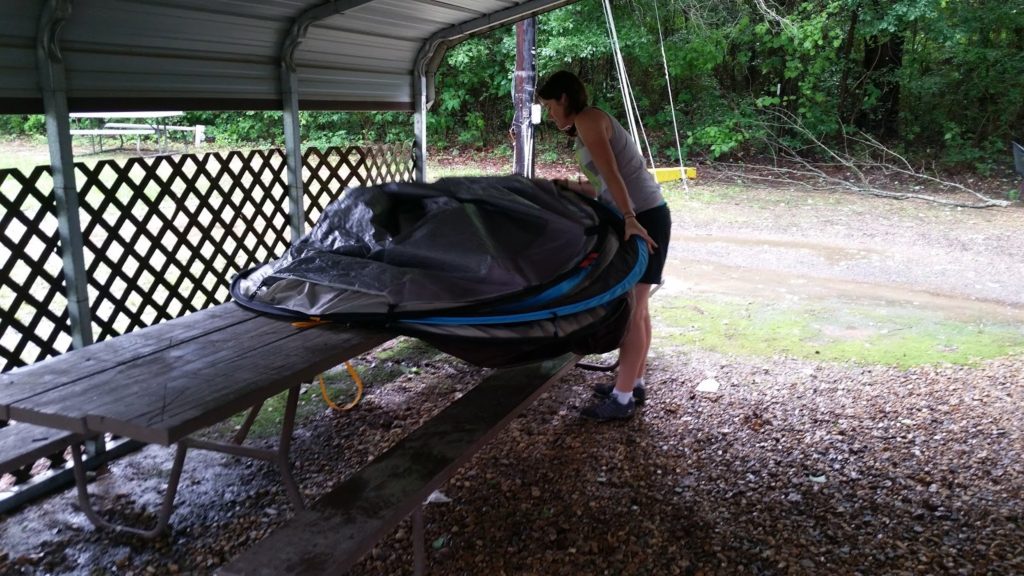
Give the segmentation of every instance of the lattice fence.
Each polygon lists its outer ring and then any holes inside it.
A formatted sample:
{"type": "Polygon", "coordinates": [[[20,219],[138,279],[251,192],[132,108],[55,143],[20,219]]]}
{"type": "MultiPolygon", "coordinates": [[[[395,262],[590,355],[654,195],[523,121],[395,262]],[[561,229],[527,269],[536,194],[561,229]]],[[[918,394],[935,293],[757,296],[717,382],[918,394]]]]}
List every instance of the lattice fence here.
{"type": "MultiPolygon", "coordinates": [[[[284,152],[276,150],[178,155],[76,164],[85,267],[94,340],[101,340],[227,301],[229,280],[238,272],[281,254],[291,243],[284,152]]],[[[16,170],[0,170],[0,359],[0,372],[67,351],[71,343],[56,207],[49,167],[42,166],[25,175],[16,170]]],[[[415,169],[411,145],[310,149],[304,154],[305,218],[308,227],[347,186],[413,180],[415,169]]]]}
{"type": "Polygon", "coordinates": [[[324,150],[309,148],[304,155],[304,170],[306,227],[312,226],[329,203],[339,196],[345,186],[360,186],[399,181],[413,181],[415,172],[412,146],[408,145],[380,145],[372,147],[361,147],[351,146],[347,148],[331,147],[324,150]]]}
{"type": "Polygon", "coordinates": [[[61,353],[71,346],[70,327],[59,242],[58,223],[50,166],[39,166],[26,176],[16,170],[0,170],[0,354],[0,371],[61,353]]]}

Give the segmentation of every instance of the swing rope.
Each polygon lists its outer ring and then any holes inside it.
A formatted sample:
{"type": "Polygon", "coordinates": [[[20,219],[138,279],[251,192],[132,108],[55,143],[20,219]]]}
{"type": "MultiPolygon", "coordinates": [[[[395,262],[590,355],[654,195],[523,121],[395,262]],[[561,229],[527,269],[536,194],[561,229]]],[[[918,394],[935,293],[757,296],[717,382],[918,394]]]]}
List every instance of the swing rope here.
{"type": "Polygon", "coordinates": [[[677,122],[669,72],[662,29],[657,0],[654,0],[654,6],[661,53],[663,64],[673,126],[681,177],[684,185],[684,191],[688,193],[688,178],[683,161],[679,136],[679,131],[677,122]]]}
{"type": "Polygon", "coordinates": [[[647,155],[652,169],[654,166],[653,157],[648,139],[643,126],[640,112],[635,100],[620,48],[615,24],[609,0],[603,0],[602,5],[604,12],[608,33],[611,40],[611,44],[616,70],[620,80],[620,87],[630,132],[640,152],[643,156],[641,141],[647,146],[647,155]],[[643,136],[642,141],[638,134],[638,124],[639,132],[643,136]]]}
{"type": "MultiPolygon", "coordinates": [[[[639,150],[643,153],[638,135],[637,124],[647,149],[647,154],[651,168],[655,168],[653,156],[646,132],[644,128],[640,111],[636,102],[622,56],[611,7],[610,0],[603,0],[602,4],[613,53],[613,58],[620,81],[620,87],[627,115],[630,131],[639,150]]],[[[660,49],[673,124],[674,135],[680,167],[680,176],[684,184],[684,188],[688,193],[688,179],[683,161],[670,78],[657,0],[654,4],[660,49]]]]}

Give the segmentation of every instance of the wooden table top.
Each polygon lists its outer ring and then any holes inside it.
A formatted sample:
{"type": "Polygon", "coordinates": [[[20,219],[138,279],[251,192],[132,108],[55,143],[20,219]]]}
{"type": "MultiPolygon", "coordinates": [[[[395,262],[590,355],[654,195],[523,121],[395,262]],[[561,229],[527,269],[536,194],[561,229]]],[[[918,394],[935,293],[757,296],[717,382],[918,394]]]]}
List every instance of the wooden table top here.
{"type": "Polygon", "coordinates": [[[198,430],[221,421],[295,385],[311,380],[318,374],[370,350],[392,338],[392,333],[327,324],[307,329],[296,328],[287,320],[260,315],[229,302],[1,374],[0,375],[0,418],[83,433],[111,433],[150,443],[169,445],[198,430]]]}

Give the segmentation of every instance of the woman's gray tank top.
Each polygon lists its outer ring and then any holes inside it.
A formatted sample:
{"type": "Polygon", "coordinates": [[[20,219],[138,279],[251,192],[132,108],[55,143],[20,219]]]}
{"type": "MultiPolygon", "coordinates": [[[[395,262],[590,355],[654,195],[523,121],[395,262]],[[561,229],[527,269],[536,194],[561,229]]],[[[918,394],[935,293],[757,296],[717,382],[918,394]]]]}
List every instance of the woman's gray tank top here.
{"type": "MultiPolygon", "coordinates": [[[[648,171],[638,148],[631,136],[616,119],[602,110],[610,120],[612,128],[612,135],[610,139],[611,149],[635,211],[640,212],[656,207],[664,203],[661,187],[648,171]]],[[[614,201],[603,178],[599,174],[593,161],[590,151],[586,149],[581,139],[576,137],[576,152],[579,165],[591,184],[597,189],[600,199],[614,207],[614,201]]]]}

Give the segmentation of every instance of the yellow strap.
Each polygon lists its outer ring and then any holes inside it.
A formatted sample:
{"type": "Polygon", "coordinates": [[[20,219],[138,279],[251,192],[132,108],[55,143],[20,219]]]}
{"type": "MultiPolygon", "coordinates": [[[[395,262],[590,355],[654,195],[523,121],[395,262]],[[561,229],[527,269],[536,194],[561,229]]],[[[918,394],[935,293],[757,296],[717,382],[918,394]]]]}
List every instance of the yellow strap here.
{"type": "Polygon", "coordinates": [[[327,392],[325,380],[323,374],[320,375],[320,386],[323,398],[330,408],[336,411],[348,411],[355,407],[361,399],[364,387],[363,382],[358,373],[350,362],[346,361],[345,365],[349,373],[356,385],[356,397],[350,403],[343,406],[339,406],[331,400],[327,392]]]}
{"type": "Polygon", "coordinates": [[[311,328],[320,325],[330,323],[330,321],[321,319],[320,317],[312,316],[308,320],[296,321],[291,323],[292,326],[301,329],[311,328]]]}

